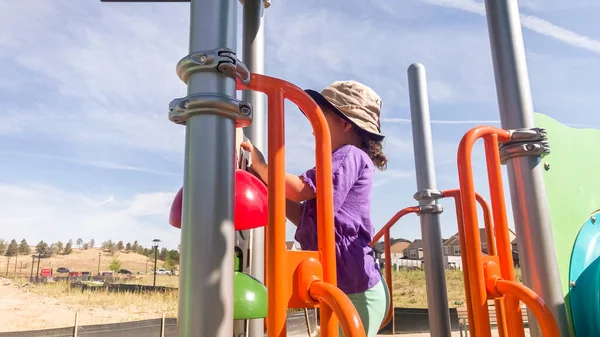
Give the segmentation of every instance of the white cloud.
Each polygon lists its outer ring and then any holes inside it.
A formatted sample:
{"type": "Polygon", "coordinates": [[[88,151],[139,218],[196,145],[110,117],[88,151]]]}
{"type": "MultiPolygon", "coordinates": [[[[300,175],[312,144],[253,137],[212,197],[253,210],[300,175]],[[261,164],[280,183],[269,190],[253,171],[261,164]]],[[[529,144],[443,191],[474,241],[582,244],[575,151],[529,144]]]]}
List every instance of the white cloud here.
{"type": "MultiPolygon", "coordinates": [[[[568,30],[565,28],[558,26],[538,17],[524,14],[520,14],[521,22],[522,26],[535,32],[555,39],[575,47],[585,49],[596,53],[600,53],[600,41],[594,39],[568,30]]],[[[486,15],[485,6],[483,2],[468,0],[421,0],[430,4],[463,10],[481,15],[486,15]]]]}
{"type": "Polygon", "coordinates": [[[49,242],[64,241],[81,237],[87,240],[94,239],[98,244],[109,239],[115,240],[149,242],[157,236],[170,248],[175,249],[179,241],[179,231],[168,224],[169,209],[175,193],[158,192],[132,195],[127,199],[120,199],[112,196],[88,195],[77,192],[64,190],[54,186],[30,183],[19,185],[4,184],[0,184],[0,212],[4,226],[3,235],[10,235],[2,238],[8,240],[26,238],[31,245],[42,240],[49,242]]]}

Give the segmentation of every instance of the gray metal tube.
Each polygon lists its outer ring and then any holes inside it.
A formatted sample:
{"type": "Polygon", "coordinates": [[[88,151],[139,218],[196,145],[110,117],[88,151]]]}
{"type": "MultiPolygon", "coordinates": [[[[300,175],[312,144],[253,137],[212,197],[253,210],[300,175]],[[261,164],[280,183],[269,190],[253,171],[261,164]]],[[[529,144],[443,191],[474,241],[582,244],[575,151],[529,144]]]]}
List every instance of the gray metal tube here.
{"type": "MultiPolygon", "coordinates": [[[[255,73],[264,74],[264,38],[263,17],[264,7],[263,0],[244,0],[243,11],[243,61],[250,72],[255,73]]],[[[251,104],[253,108],[253,121],[251,125],[244,129],[245,136],[262,152],[265,153],[266,149],[264,145],[265,99],[264,94],[254,91],[243,91],[243,100],[251,104]]],[[[250,273],[256,278],[264,283],[264,227],[260,227],[252,230],[250,237],[250,273]]],[[[248,336],[253,337],[264,336],[264,319],[249,320],[248,336]]]]}
{"type": "MultiPolygon", "coordinates": [[[[549,307],[558,323],[562,336],[569,336],[568,326],[563,293],[561,289],[559,272],[542,171],[539,158],[528,156],[511,159],[507,163],[509,183],[516,232],[519,243],[520,263],[522,267],[524,284],[540,295],[549,307]]],[[[535,127],[534,115],[518,6],[517,0],[486,0],[486,11],[501,122],[502,128],[511,129],[535,127]]],[[[531,335],[537,337],[542,336],[537,323],[530,324],[531,335]]],[[[534,317],[529,310],[529,322],[535,322],[534,317]]]]}
{"type": "MultiPolygon", "coordinates": [[[[233,333],[233,271],[234,237],[233,214],[235,121],[215,115],[196,115],[188,119],[186,126],[183,209],[181,236],[181,271],[179,284],[178,337],[231,337],[233,333]]],[[[235,51],[236,43],[237,0],[210,1],[191,0],[190,52],[220,48],[229,48],[235,51]]],[[[188,94],[203,93],[217,93],[235,97],[235,80],[220,73],[205,72],[193,74],[188,81],[188,94]]]]}
{"type": "MultiPolygon", "coordinates": [[[[430,332],[432,337],[445,337],[451,335],[451,329],[448,303],[443,251],[439,215],[434,213],[422,213],[420,217],[424,256],[424,266],[426,278],[426,285],[430,332]]],[[[430,121],[430,115],[427,90],[427,85],[424,66],[420,64],[412,64],[408,69],[408,77],[413,140],[417,188],[419,192],[426,189],[436,190],[436,182],[430,121]]],[[[437,200],[420,199],[419,206],[436,205],[437,200]]]]}

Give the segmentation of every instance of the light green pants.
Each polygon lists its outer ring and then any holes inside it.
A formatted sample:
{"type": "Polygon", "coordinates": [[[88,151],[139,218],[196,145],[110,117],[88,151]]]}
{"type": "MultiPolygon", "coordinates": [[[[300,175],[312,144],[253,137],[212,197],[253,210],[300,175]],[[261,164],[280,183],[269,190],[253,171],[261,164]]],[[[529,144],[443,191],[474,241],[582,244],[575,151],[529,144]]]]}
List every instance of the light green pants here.
{"type": "MultiPolygon", "coordinates": [[[[348,296],[356,308],[365,329],[366,337],[376,337],[379,328],[385,317],[390,304],[388,288],[383,278],[375,286],[362,293],[350,294],[348,296]]],[[[339,336],[342,337],[344,336],[340,325],[339,330],[339,336]]]]}

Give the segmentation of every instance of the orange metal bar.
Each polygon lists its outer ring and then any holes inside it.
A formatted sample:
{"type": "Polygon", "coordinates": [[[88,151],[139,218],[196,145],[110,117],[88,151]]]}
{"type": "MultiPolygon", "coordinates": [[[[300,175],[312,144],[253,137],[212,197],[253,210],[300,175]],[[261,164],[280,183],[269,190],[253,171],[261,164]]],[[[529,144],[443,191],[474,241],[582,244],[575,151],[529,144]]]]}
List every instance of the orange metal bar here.
{"type": "MultiPolygon", "coordinates": [[[[486,160],[490,193],[494,223],[495,236],[497,241],[497,254],[499,259],[502,278],[509,280],[515,280],[514,262],[512,256],[512,247],[510,239],[502,179],[501,164],[499,152],[499,135],[494,133],[483,136],[486,155],[486,160]]],[[[506,320],[509,333],[511,337],[524,337],[524,328],[520,304],[519,300],[511,296],[507,296],[505,300],[506,304],[506,320]]],[[[510,140],[510,134],[504,129],[504,136],[503,141],[510,140]]]]}
{"type": "MultiPolygon", "coordinates": [[[[317,146],[316,153],[316,176],[317,212],[318,250],[324,273],[323,278],[328,284],[337,285],[335,251],[335,240],[333,216],[331,145],[330,133],[323,113],[314,100],[300,88],[288,82],[275,78],[259,74],[251,74],[250,84],[246,87],[238,81],[237,89],[249,89],[265,93],[268,97],[269,114],[268,133],[268,161],[270,165],[268,175],[269,211],[269,223],[267,227],[266,258],[268,260],[266,280],[268,285],[268,311],[267,330],[270,336],[284,337],[286,332],[286,309],[293,291],[291,282],[287,282],[291,277],[286,268],[288,253],[284,246],[285,238],[285,192],[284,99],[286,98],[295,103],[305,114],[312,125],[317,146]]],[[[321,336],[326,337],[337,337],[338,322],[330,307],[322,307],[321,312],[321,336]]]]}
{"type": "MultiPolygon", "coordinates": [[[[470,290],[471,283],[469,277],[466,241],[464,234],[464,225],[462,213],[462,207],[460,193],[460,189],[454,189],[442,191],[442,197],[451,197],[455,200],[459,238],[459,242],[461,249],[461,257],[463,264],[463,272],[464,278],[466,303],[470,334],[474,335],[475,324],[473,318],[473,310],[470,298],[470,290]]],[[[488,255],[496,255],[496,250],[495,241],[493,233],[491,210],[489,205],[486,201],[479,193],[475,193],[476,200],[480,205],[482,209],[486,233],[486,239],[488,243],[488,255]]],[[[507,337],[506,318],[504,304],[501,299],[495,299],[495,304],[499,337],[507,337]]]]}
{"type": "MultiPolygon", "coordinates": [[[[488,134],[497,134],[507,141],[510,137],[510,132],[502,129],[488,127],[477,127],[467,132],[460,142],[457,157],[459,181],[461,191],[460,195],[462,210],[464,229],[464,239],[469,238],[469,242],[465,242],[465,250],[468,269],[465,273],[468,273],[469,285],[466,290],[470,292],[473,315],[473,322],[475,326],[474,335],[480,337],[491,337],[491,329],[487,302],[488,296],[485,284],[485,277],[483,267],[483,261],[481,251],[481,243],[477,218],[476,201],[471,159],[473,146],[476,140],[488,134]]],[[[492,176],[488,179],[501,179],[501,176],[498,177],[492,176]]],[[[490,190],[492,195],[498,191],[490,190]]]]}
{"type": "Polygon", "coordinates": [[[467,317],[469,324],[469,331],[471,336],[476,336],[474,319],[473,316],[473,307],[471,301],[471,286],[469,270],[469,264],[467,256],[468,252],[466,248],[466,243],[464,231],[464,222],[462,214],[462,209],[460,197],[460,189],[454,189],[452,190],[442,191],[442,197],[453,197],[455,201],[459,239],[459,243],[461,251],[462,268],[464,277],[465,295],[467,311],[467,317]]]}
{"type": "Polygon", "coordinates": [[[393,286],[391,261],[390,230],[404,215],[411,213],[419,213],[419,207],[414,206],[405,208],[396,213],[378,232],[373,238],[369,246],[373,247],[384,235],[385,272],[385,276],[390,296],[390,304],[386,316],[381,324],[380,329],[387,325],[392,320],[394,308],[393,301],[393,286]]]}
{"type": "Polygon", "coordinates": [[[498,279],[495,285],[498,292],[508,295],[513,298],[517,298],[525,303],[530,308],[536,319],[542,331],[542,335],[545,337],[559,337],[560,333],[557,322],[549,309],[544,302],[542,298],[530,289],[515,281],[504,280],[498,279]]]}
{"type": "Polygon", "coordinates": [[[321,281],[314,281],[309,288],[309,295],[321,303],[327,304],[321,306],[321,310],[327,307],[334,312],[336,316],[342,318],[340,320],[342,329],[344,336],[351,337],[365,337],[365,331],[359,315],[348,297],[338,288],[328,283],[321,281]]]}

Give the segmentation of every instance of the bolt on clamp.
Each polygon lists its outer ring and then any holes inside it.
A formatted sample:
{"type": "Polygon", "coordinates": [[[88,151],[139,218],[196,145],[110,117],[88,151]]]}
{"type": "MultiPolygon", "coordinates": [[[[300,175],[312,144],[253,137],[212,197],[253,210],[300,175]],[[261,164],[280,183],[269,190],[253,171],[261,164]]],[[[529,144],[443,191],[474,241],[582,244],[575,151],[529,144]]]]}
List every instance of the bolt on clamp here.
{"type": "MultiPolygon", "coordinates": [[[[253,115],[251,104],[227,95],[216,93],[196,93],[172,100],[169,105],[169,119],[175,123],[185,125],[188,118],[194,115],[203,114],[219,115],[236,121],[236,127],[246,127],[251,124],[253,115]]],[[[203,72],[219,72],[246,85],[250,83],[251,74],[245,65],[237,59],[235,52],[226,48],[194,52],[179,61],[176,69],[178,77],[186,84],[192,74],[203,72]]]]}
{"type": "Polygon", "coordinates": [[[510,159],[522,156],[538,156],[542,158],[550,153],[550,149],[547,137],[547,131],[543,128],[531,128],[529,129],[523,129],[509,130],[510,132],[511,139],[508,141],[499,145],[500,159],[501,163],[504,164],[510,159]]]}
{"type": "Polygon", "coordinates": [[[416,201],[425,200],[434,200],[441,199],[443,196],[441,191],[440,190],[428,189],[424,189],[416,192],[413,196],[413,197],[416,201]]]}
{"type": "Polygon", "coordinates": [[[434,204],[430,205],[427,205],[419,206],[419,210],[416,215],[427,214],[439,214],[443,212],[443,209],[442,205],[438,204],[434,204]]]}

